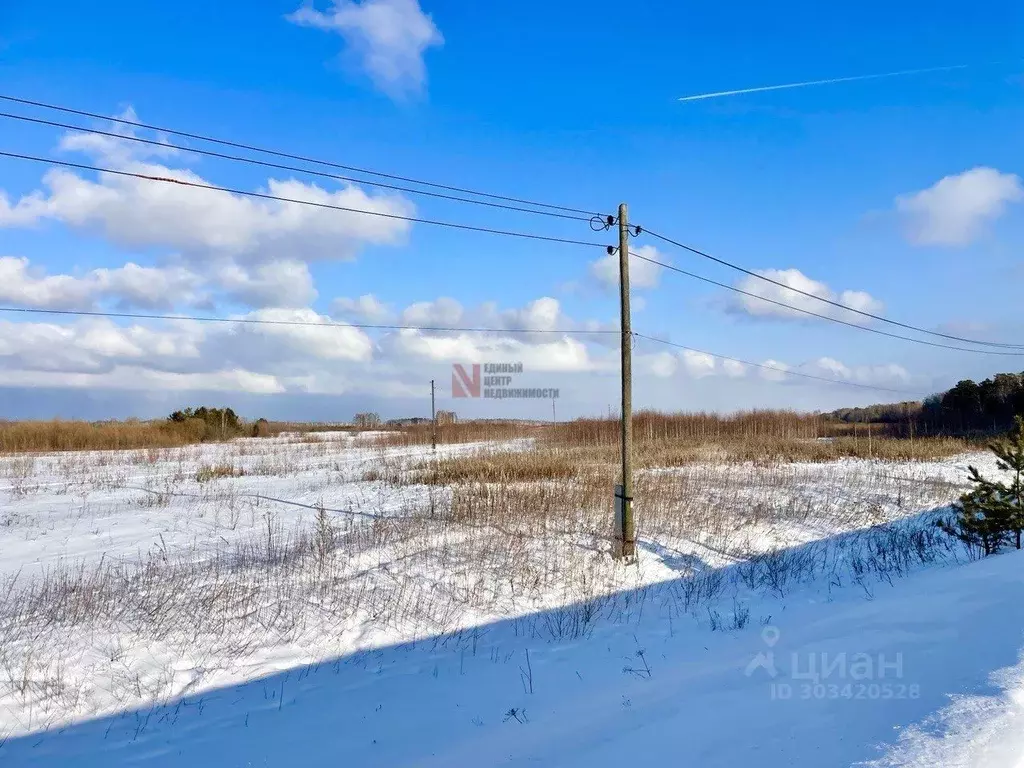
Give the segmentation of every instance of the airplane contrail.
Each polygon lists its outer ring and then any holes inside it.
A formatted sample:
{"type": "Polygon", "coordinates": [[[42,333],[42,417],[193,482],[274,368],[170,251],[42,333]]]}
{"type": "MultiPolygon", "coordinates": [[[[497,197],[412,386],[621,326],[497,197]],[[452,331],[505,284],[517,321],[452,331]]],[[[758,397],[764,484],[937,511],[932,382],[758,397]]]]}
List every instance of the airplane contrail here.
{"type": "Polygon", "coordinates": [[[692,95],[678,98],[680,102],[696,101],[721,97],[822,85],[865,80],[886,78],[934,72],[960,70],[972,65],[960,65],[904,70],[886,73],[862,75],[765,86],[692,95]]]}

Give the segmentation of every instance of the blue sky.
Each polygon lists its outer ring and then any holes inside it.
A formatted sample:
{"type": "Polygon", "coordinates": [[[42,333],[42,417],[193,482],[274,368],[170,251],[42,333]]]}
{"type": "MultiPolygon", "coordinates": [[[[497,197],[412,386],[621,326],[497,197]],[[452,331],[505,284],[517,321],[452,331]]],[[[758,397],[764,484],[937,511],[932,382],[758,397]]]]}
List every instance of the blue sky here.
{"type": "MultiPolygon", "coordinates": [[[[508,4],[381,0],[300,6],[298,2],[137,4],[12,1],[0,8],[0,92],[115,115],[131,107],[139,120],[455,185],[600,210],[628,201],[635,222],[817,293],[854,299],[893,318],[985,340],[1022,341],[1022,126],[1024,81],[1017,37],[1024,11],[1011,2],[860,4],[853,10],[804,4],[701,7],[662,3],[508,4]],[[681,95],[962,63],[964,69],[680,103],[681,95]]],[[[459,324],[569,328],[617,322],[617,296],[600,278],[599,251],[433,229],[333,224],[318,216],[292,225],[286,211],[242,210],[235,201],[197,212],[187,198],[160,199],[138,185],[122,188],[82,171],[61,196],[46,184],[43,166],[2,159],[0,181],[10,210],[0,209],[0,295],[5,306],[153,310],[325,320],[459,318],[459,324]],[[18,201],[38,190],[45,203],[17,210],[18,201]]],[[[195,398],[243,402],[247,413],[310,418],[370,407],[392,416],[416,410],[423,379],[448,382],[451,362],[523,357],[533,383],[562,387],[561,416],[605,411],[616,399],[615,351],[578,335],[564,340],[511,334],[474,340],[451,334],[396,339],[394,334],[333,332],[229,333],[172,324],[0,316],[0,416],[150,415],[195,398]]],[[[757,362],[774,361],[817,375],[916,392],[942,389],[959,379],[1024,368],[1024,360],[936,350],[825,323],[764,313],[716,288],[666,272],[637,280],[635,329],[689,346],[757,362]]],[[[761,405],[814,408],[900,399],[896,394],[761,376],[646,342],[638,344],[638,402],[662,408],[733,410],[761,405]]],[[[127,155],[124,146],[63,144],[60,131],[0,119],[0,148],[99,164],[149,164],[236,188],[266,189],[269,177],[339,193],[339,184],[189,155],[127,155]]],[[[380,203],[414,215],[612,243],[582,222],[566,222],[403,195],[380,203]]],[[[741,276],[648,238],[635,241],[680,267],[738,286],[741,276]]],[[[455,403],[466,414],[548,416],[547,404],[455,403]]],[[[365,201],[380,193],[364,186],[344,193],[365,201]]],[[[5,111],[55,117],[7,105],[5,111]]],[[[768,294],[802,306],[799,296],[768,294]]]]}

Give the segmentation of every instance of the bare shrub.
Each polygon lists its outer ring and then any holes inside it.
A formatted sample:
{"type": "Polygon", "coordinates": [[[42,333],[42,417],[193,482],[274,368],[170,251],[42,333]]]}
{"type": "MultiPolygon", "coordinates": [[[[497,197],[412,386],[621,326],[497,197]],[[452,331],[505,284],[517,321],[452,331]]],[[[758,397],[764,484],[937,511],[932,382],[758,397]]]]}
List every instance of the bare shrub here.
{"type": "Polygon", "coordinates": [[[317,511],[314,525],[313,544],[314,555],[319,568],[324,570],[337,545],[336,532],[322,503],[317,511]]]}
{"type": "Polygon", "coordinates": [[[245,475],[244,469],[228,464],[217,464],[215,465],[204,465],[200,466],[196,473],[195,478],[196,482],[203,483],[216,479],[238,477],[245,475]]]}

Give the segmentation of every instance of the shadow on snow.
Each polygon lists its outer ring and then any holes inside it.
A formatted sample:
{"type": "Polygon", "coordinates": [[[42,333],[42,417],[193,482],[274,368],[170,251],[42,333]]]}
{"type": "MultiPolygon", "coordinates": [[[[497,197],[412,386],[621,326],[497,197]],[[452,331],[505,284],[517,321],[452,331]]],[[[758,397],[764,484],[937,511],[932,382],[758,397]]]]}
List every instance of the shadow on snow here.
{"type": "Polygon", "coordinates": [[[927,528],[928,513],[913,520],[845,534],[779,552],[783,565],[741,563],[714,570],[694,557],[647,542],[642,545],[671,567],[694,575],[561,608],[329,660],[148,707],[10,739],[0,747],[3,766],[244,766],[483,765],[506,764],[603,766],[638,758],[704,766],[834,766],[871,758],[896,737],[895,727],[917,722],[944,706],[949,693],[991,691],[986,674],[1016,661],[1024,625],[1024,580],[1003,577],[1021,569],[1020,557],[994,557],[959,568],[912,567],[855,584],[852,565],[836,582],[827,572],[800,576],[800,563],[841,552],[848,566],[871,550],[864,542],[927,528]],[[807,673],[842,653],[884,657],[889,670],[875,670],[873,679],[823,678],[817,690],[807,673]],[[770,651],[775,670],[747,669],[753,659],[770,651]],[[862,696],[829,687],[877,683],[862,696]],[[788,699],[779,695],[780,683],[791,686],[788,699]],[[901,686],[885,697],[881,685],[901,686]],[[789,577],[769,570],[790,568],[789,577]]]}

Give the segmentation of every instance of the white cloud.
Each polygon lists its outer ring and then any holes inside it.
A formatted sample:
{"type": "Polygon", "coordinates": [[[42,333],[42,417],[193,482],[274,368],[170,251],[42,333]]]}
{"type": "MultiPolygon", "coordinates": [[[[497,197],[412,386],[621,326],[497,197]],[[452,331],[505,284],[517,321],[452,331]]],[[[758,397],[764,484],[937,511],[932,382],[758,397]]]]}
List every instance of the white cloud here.
{"type": "MultiPolygon", "coordinates": [[[[67,152],[78,152],[94,157],[100,158],[121,168],[133,162],[153,158],[167,158],[179,156],[182,152],[174,147],[168,146],[169,142],[166,136],[158,135],[151,139],[155,144],[132,141],[132,137],[140,137],[140,133],[135,127],[118,122],[103,126],[104,131],[117,135],[111,136],[94,133],[70,132],[62,136],[58,144],[58,149],[67,152]]],[[[139,118],[133,106],[129,106],[113,117],[138,124],[139,118]]]]}
{"type": "MultiPolygon", "coordinates": [[[[199,264],[208,264],[212,256],[219,261],[350,260],[366,245],[401,244],[410,230],[410,222],[386,217],[414,214],[414,205],[398,194],[371,195],[352,184],[333,190],[291,179],[271,179],[255,191],[277,197],[382,214],[378,216],[294,202],[267,200],[230,193],[107,173],[89,179],[61,168],[43,175],[43,188],[13,202],[0,190],[0,226],[28,226],[44,220],[55,220],[75,229],[96,232],[123,248],[167,248],[199,264]]],[[[161,146],[133,145],[118,137],[67,134],[60,139],[59,149],[83,153],[115,170],[208,186],[214,184],[193,171],[148,161],[156,157],[174,157],[179,153],[161,146]]],[[[134,136],[134,131],[114,124],[114,132],[134,136]]],[[[135,120],[134,111],[124,113],[135,120]]]]}
{"type": "MultiPolygon", "coordinates": [[[[253,310],[239,318],[306,323],[313,325],[207,324],[186,320],[129,324],[94,318],[51,322],[0,322],[0,386],[55,387],[141,392],[215,389],[257,393],[361,393],[373,397],[406,397],[421,392],[425,366],[436,366],[441,376],[448,361],[520,360],[529,371],[607,373],[616,370],[618,355],[597,346],[606,340],[617,346],[616,335],[573,337],[575,331],[616,327],[593,320],[577,322],[565,315],[558,301],[547,295],[513,309],[487,304],[468,309],[449,297],[412,305],[399,314],[408,324],[492,326],[498,331],[484,334],[445,332],[367,333],[335,322],[308,307],[318,297],[308,263],[316,259],[349,259],[365,244],[401,242],[408,224],[247,198],[103,174],[92,178],[58,170],[45,175],[40,190],[12,203],[0,197],[0,226],[24,226],[54,220],[73,230],[99,232],[115,246],[158,249],[160,262],[53,274],[25,258],[0,257],[0,303],[47,309],[95,309],[113,305],[172,310],[184,306],[212,306],[227,299],[253,310]]],[[[117,136],[86,139],[67,136],[59,148],[99,158],[108,167],[198,182],[204,179],[192,170],[168,167],[187,155],[162,146],[138,148],[117,136]]],[[[402,213],[413,210],[401,197],[370,197],[355,187],[332,191],[294,181],[269,180],[265,188],[281,195],[402,213]]],[[[334,312],[378,320],[398,314],[371,293],[355,299],[337,299],[334,312]]],[[[669,363],[660,359],[651,370],[665,374],[669,363]]]]}
{"type": "Polygon", "coordinates": [[[62,373],[105,372],[122,363],[146,362],[152,367],[161,367],[168,364],[180,364],[191,367],[200,354],[199,347],[204,337],[203,329],[187,324],[172,325],[159,332],[140,326],[122,327],[104,319],[89,319],[70,325],[62,324],[0,321],[0,369],[35,371],[50,371],[62,373]]]}
{"type": "Polygon", "coordinates": [[[414,303],[403,311],[401,317],[403,324],[410,325],[434,327],[450,327],[459,324],[463,317],[463,306],[452,298],[442,297],[436,300],[414,303]]]}
{"type": "Polygon", "coordinates": [[[88,308],[92,303],[94,289],[85,281],[68,275],[50,276],[29,274],[29,259],[5,256],[0,258],[0,300],[21,306],[51,308],[88,308]]]}
{"type": "Polygon", "coordinates": [[[675,355],[669,352],[661,352],[653,354],[637,356],[634,360],[636,368],[660,378],[670,378],[675,374],[679,366],[679,358],[675,355]]]}
{"type": "Polygon", "coordinates": [[[181,304],[193,305],[206,300],[199,291],[203,278],[183,267],[169,267],[163,268],[139,266],[133,263],[128,263],[119,268],[111,269],[100,268],[92,271],[87,278],[96,282],[98,297],[113,299],[119,305],[155,309],[168,309],[181,304]]]}
{"type": "Polygon", "coordinates": [[[356,61],[380,90],[396,98],[422,92],[426,82],[425,52],[430,48],[442,45],[445,40],[429,15],[423,12],[417,0],[335,0],[328,11],[317,10],[312,4],[306,4],[285,18],[293,23],[335,33],[343,38],[348,56],[356,61]]]}
{"type": "Polygon", "coordinates": [[[855,369],[855,374],[863,381],[867,383],[885,383],[889,382],[899,384],[904,384],[910,381],[911,377],[909,372],[904,367],[894,363],[872,366],[861,366],[855,369]]]}
{"type": "MultiPolygon", "coordinates": [[[[102,374],[106,377],[96,385],[120,389],[143,389],[159,380],[137,375],[142,371],[181,377],[198,376],[194,388],[205,388],[202,377],[241,381],[244,391],[278,391],[281,385],[268,383],[300,374],[328,377],[346,366],[366,364],[373,359],[374,343],[359,329],[339,325],[309,309],[263,309],[240,317],[249,319],[310,325],[205,324],[186,320],[163,323],[157,330],[138,324],[124,326],[106,319],[90,318],[65,324],[0,321],[0,370],[19,373],[19,383],[29,382],[33,372],[63,374],[102,374]],[[124,381],[114,379],[130,372],[134,379],[124,381]]],[[[40,386],[64,386],[45,376],[36,379],[40,386]]],[[[168,386],[185,386],[174,378],[168,386]]]]}
{"type": "Polygon", "coordinates": [[[182,267],[154,268],[128,263],[117,269],[99,268],[79,277],[65,274],[48,275],[32,270],[28,258],[0,257],[0,301],[26,307],[53,309],[90,309],[100,299],[114,300],[119,306],[152,309],[168,309],[178,304],[194,304],[201,298],[197,292],[201,280],[197,275],[182,267]]]}
{"type": "MultiPolygon", "coordinates": [[[[142,266],[130,262],[117,269],[97,269],[85,274],[46,275],[23,258],[0,257],[0,299],[27,307],[88,309],[100,301],[150,309],[169,309],[179,305],[208,306],[218,297],[255,308],[308,306],[318,296],[307,264],[316,260],[352,260],[364,246],[402,243],[411,227],[408,221],[273,200],[252,199],[246,196],[105,173],[90,179],[65,170],[53,170],[44,175],[41,190],[25,195],[14,203],[0,190],[0,227],[27,227],[42,221],[57,221],[74,230],[98,233],[120,248],[163,250],[166,266],[142,266]]],[[[157,145],[135,145],[120,137],[136,136],[136,129],[115,124],[111,130],[119,136],[65,134],[58,143],[61,151],[84,153],[110,168],[205,185],[207,180],[191,170],[152,163],[150,159],[185,156],[156,138],[157,145]]],[[[286,198],[400,216],[414,213],[413,205],[398,195],[370,195],[352,184],[333,191],[292,179],[270,179],[260,191],[286,198]]],[[[137,120],[131,107],[122,114],[123,119],[137,120]]]]}
{"type": "Polygon", "coordinates": [[[0,301],[25,307],[86,310],[94,308],[97,303],[109,301],[119,308],[133,307],[154,310],[168,310],[180,306],[206,306],[212,302],[211,292],[218,291],[228,300],[252,307],[305,307],[318,297],[306,263],[288,260],[251,265],[232,262],[208,265],[207,274],[201,275],[183,266],[145,267],[130,262],[116,269],[100,268],[79,276],[65,274],[48,275],[32,267],[28,259],[17,257],[0,257],[0,301]]]}
{"type": "Polygon", "coordinates": [[[736,287],[752,296],[736,295],[729,307],[734,311],[757,317],[770,317],[807,320],[810,316],[798,310],[803,310],[825,316],[863,324],[865,320],[864,316],[815,300],[812,296],[836,302],[852,309],[879,315],[884,312],[884,303],[863,291],[845,290],[838,294],[824,283],[811,279],[796,269],[769,269],[757,271],[760,275],[783,285],[778,285],[747,275],[737,282],[736,287]],[[785,307],[755,298],[761,297],[790,306],[785,307]]]}
{"type": "Polygon", "coordinates": [[[551,371],[576,372],[594,370],[598,365],[591,357],[584,342],[568,337],[534,343],[522,339],[499,335],[483,334],[434,335],[412,330],[403,330],[391,337],[385,348],[392,357],[410,356],[432,361],[469,363],[495,361],[523,363],[524,369],[530,372],[551,371]]]}
{"type": "MultiPolygon", "coordinates": [[[[422,395],[424,380],[434,377],[444,381],[452,363],[522,362],[526,373],[521,386],[557,386],[581,404],[596,393],[615,391],[619,361],[618,349],[607,349],[570,333],[559,336],[501,330],[489,333],[402,331],[372,333],[335,322],[309,308],[271,307],[244,314],[240,318],[302,325],[207,323],[183,320],[125,325],[105,319],[45,322],[0,322],[0,386],[70,388],[148,393],[211,390],[266,394],[326,394],[376,398],[408,398],[422,395]]],[[[687,350],[676,353],[658,350],[651,354],[637,354],[634,361],[637,376],[649,377],[644,392],[681,374],[713,390],[715,377],[746,378],[748,366],[735,361],[718,361],[709,354],[687,350]]],[[[849,365],[830,357],[822,357],[794,368],[769,359],[758,373],[763,380],[784,381],[791,370],[836,380],[891,387],[911,380],[907,371],[897,364],[849,365]]],[[[534,301],[519,309],[478,308],[467,310],[440,300],[408,307],[406,315],[426,312],[426,317],[444,317],[445,312],[459,312],[464,321],[475,323],[485,312],[530,317],[537,312],[534,301]]],[[[592,325],[561,318],[568,328],[592,325]]]]}
{"type": "Polygon", "coordinates": [[[711,355],[704,353],[691,350],[684,350],[681,355],[685,370],[693,378],[702,378],[714,375],[716,371],[716,361],[711,355]]]}
{"type": "Polygon", "coordinates": [[[176,373],[135,366],[118,366],[101,373],[87,373],[47,372],[0,369],[0,387],[63,388],[94,390],[153,391],[216,391],[229,393],[280,394],[286,391],[284,386],[276,377],[238,369],[229,369],[207,373],[176,373]]]}
{"type": "MultiPolygon", "coordinates": [[[[629,271],[631,289],[651,289],[657,287],[664,268],[645,259],[652,259],[664,263],[671,263],[666,256],[659,253],[655,247],[648,245],[631,248],[629,271]]],[[[591,277],[604,288],[619,290],[619,258],[617,253],[612,253],[590,263],[589,270],[591,277]]]]}
{"type": "Polygon", "coordinates": [[[880,386],[894,386],[907,384],[911,378],[909,372],[903,367],[894,363],[874,365],[849,366],[833,358],[827,357],[821,357],[802,367],[803,371],[818,376],[867,385],[880,386]]]}
{"type": "Polygon", "coordinates": [[[312,277],[305,262],[290,260],[282,260],[257,265],[252,267],[229,263],[220,268],[213,277],[213,281],[223,289],[231,300],[254,307],[303,307],[311,303],[317,296],[312,277]]]}
{"type": "Polygon", "coordinates": [[[585,334],[588,343],[617,348],[619,344],[618,332],[619,328],[618,322],[604,322],[593,320],[577,322],[563,312],[560,303],[557,299],[545,296],[534,300],[520,308],[500,309],[495,302],[487,302],[463,316],[464,323],[476,326],[494,328],[504,331],[516,331],[516,337],[531,342],[542,342],[558,332],[585,334]]]}
{"type": "Polygon", "coordinates": [[[977,167],[956,175],[946,176],[931,187],[913,194],[901,196],[896,199],[896,210],[904,217],[907,236],[912,243],[919,245],[936,245],[953,246],[969,244],[981,234],[986,224],[1000,217],[1009,203],[1021,202],[1024,198],[1024,187],[1019,176],[987,167],[977,167]]]}
{"type": "Polygon", "coordinates": [[[741,378],[745,377],[747,370],[747,366],[740,362],[735,360],[724,360],[722,363],[722,369],[724,374],[730,378],[741,378]]]}
{"type": "Polygon", "coordinates": [[[446,298],[410,305],[400,314],[404,324],[440,327],[457,325],[494,328],[492,333],[453,333],[407,330],[385,336],[380,342],[384,353],[392,358],[418,357],[429,360],[459,362],[485,362],[495,360],[522,362],[529,371],[571,371],[592,370],[600,365],[589,353],[587,344],[591,339],[581,340],[571,336],[572,330],[599,327],[597,322],[578,323],[563,315],[558,301],[550,297],[541,297],[520,308],[501,309],[493,302],[468,310],[456,301],[446,298]],[[566,330],[566,335],[544,333],[552,330],[566,330]]]}
{"type": "Polygon", "coordinates": [[[47,201],[41,193],[35,192],[22,197],[16,202],[12,204],[7,193],[0,190],[0,227],[19,227],[35,225],[47,212],[47,201]]]}
{"type": "Polygon", "coordinates": [[[561,328],[566,321],[561,312],[560,303],[552,297],[542,297],[531,302],[521,309],[512,309],[501,312],[498,316],[503,328],[514,330],[553,331],[561,328]]]}
{"type": "Polygon", "coordinates": [[[767,359],[761,364],[766,367],[758,368],[759,376],[765,380],[774,382],[783,381],[786,377],[786,372],[790,370],[790,366],[771,359],[767,359]]]}
{"type": "Polygon", "coordinates": [[[267,308],[244,315],[248,319],[285,323],[301,323],[305,325],[239,325],[233,333],[232,343],[239,343],[257,349],[259,359],[253,358],[254,365],[272,356],[281,362],[295,359],[367,362],[373,357],[373,342],[364,332],[357,328],[340,324],[307,308],[290,309],[282,308],[267,308]]]}
{"type": "Polygon", "coordinates": [[[363,322],[380,324],[393,318],[393,312],[390,306],[383,303],[372,294],[366,294],[355,299],[343,297],[335,299],[332,305],[332,310],[334,314],[355,319],[363,322]]]}
{"type": "MultiPolygon", "coordinates": [[[[102,173],[95,182],[63,170],[54,170],[43,176],[48,195],[36,193],[20,200],[7,217],[0,202],[0,223],[23,225],[48,217],[77,229],[98,232],[116,245],[127,248],[166,247],[197,259],[207,259],[211,255],[230,258],[325,260],[351,260],[365,244],[400,244],[409,230],[408,222],[293,203],[253,199],[229,193],[102,173]]],[[[352,185],[333,192],[295,180],[270,180],[262,191],[274,196],[375,212],[409,215],[412,206],[398,196],[370,196],[352,185]]],[[[131,168],[149,175],[201,184],[210,183],[192,171],[148,164],[131,168]]]]}
{"type": "Polygon", "coordinates": [[[851,371],[846,365],[837,360],[827,357],[822,357],[817,360],[814,365],[818,370],[820,374],[829,375],[839,379],[849,379],[851,376],[851,371]]]}

